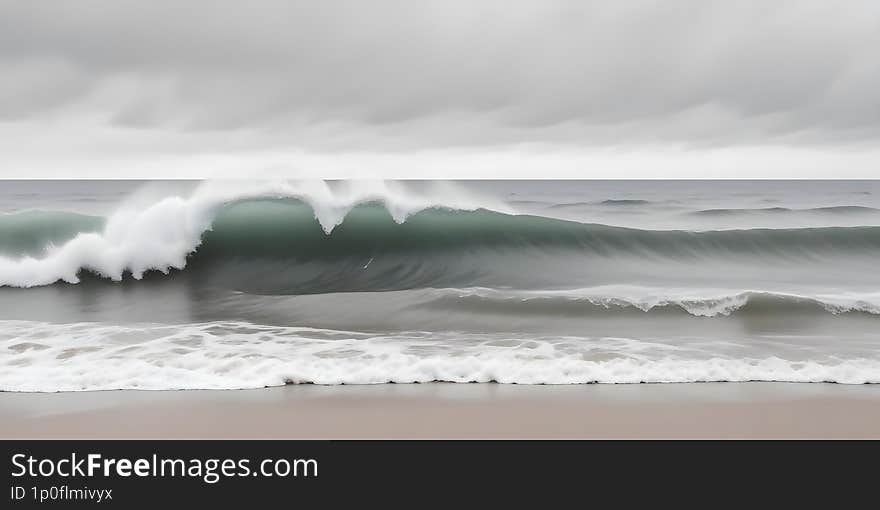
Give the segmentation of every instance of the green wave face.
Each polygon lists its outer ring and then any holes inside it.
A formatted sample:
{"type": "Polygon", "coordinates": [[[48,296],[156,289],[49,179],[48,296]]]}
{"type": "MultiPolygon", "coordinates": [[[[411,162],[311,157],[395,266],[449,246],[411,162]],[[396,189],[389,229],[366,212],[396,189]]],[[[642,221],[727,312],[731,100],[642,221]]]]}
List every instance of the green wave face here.
{"type": "Polygon", "coordinates": [[[611,255],[618,253],[689,257],[733,255],[773,256],[831,252],[868,252],[880,249],[880,227],[836,227],[775,230],[765,229],[698,232],[676,231],[650,231],[575,222],[536,216],[510,215],[482,210],[472,211],[426,210],[415,214],[402,223],[396,223],[387,210],[377,204],[367,204],[354,208],[329,235],[324,232],[307,205],[293,201],[265,201],[240,202],[224,208],[214,220],[213,228],[204,235],[196,257],[257,256],[308,259],[407,253],[465,252],[483,249],[566,249],[586,254],[611,255]]]}
{"type": "Polygon", "coordinates": [[[52,211],[24,211],[11,214],[0,215],[0,256],[13,257],[31,256],[38,257],[46,253],[47,247],[61,245],[81,233],[101,231],[105,222],[104,218],[73,213],[52,211]]]}

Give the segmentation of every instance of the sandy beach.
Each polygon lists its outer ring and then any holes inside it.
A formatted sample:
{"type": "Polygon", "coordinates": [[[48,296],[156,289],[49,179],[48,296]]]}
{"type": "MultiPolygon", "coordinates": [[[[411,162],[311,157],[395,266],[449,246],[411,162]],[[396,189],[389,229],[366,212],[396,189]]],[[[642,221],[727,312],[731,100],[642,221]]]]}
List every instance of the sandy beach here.
{"type": "Polygon", "coordinates": [[[197,391],[118,391],[55,393],[0,393],[0,438],[293,438],[297,439],[410,438],[787,438],[880,438],[880,386],[868,385],[769,383],[719,383],[551,386],[434,383],[411,385],[356,385],[334,386],[300,385],[253,390],[197,391]]]}

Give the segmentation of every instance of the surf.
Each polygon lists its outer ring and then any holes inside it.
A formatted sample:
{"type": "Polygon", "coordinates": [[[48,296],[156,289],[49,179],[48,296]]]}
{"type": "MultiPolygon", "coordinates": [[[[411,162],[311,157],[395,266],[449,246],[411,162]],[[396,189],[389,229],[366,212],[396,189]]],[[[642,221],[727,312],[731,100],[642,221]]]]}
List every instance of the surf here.
{"type": "Polygon", "coordinates": [[[829,382],[848,384],[880,383],[880,361],[856,356],[821,356],[809,351],[810,359],[757,352],[745,358],[737,353],[711,352],[645,339],[609,337],[469,334],[413,331],[381,334],[301,327],[281,327],[229,321],[175,325],[133,324],[124,326],[88,323],[56,324],[25,321],[1,321],[0,344],[7,360],[18,369],[0,372],[0,391],[78,391],[124,389],[155,390],[186,389],[239,389],[311,383],[321,385],[444,382],[492,382],[516,384],[610,384],[743,381],[829,382]]]}

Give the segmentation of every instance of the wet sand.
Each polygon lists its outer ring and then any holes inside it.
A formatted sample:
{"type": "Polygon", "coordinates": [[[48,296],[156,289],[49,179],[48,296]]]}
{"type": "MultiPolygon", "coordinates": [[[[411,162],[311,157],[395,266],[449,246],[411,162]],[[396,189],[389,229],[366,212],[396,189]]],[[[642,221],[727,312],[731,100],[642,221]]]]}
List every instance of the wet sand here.
{"type": "Polygon", "coordinates": [[[880,438],[880,385],[799,384],[795,383],[714,383],[548,386],[435,383],[411,385],[329,386],[302,385],[252,390],[200,391],[111,391],[43,394],[27,393],[0,393],[0,438],[402,438],[880,438]]]}

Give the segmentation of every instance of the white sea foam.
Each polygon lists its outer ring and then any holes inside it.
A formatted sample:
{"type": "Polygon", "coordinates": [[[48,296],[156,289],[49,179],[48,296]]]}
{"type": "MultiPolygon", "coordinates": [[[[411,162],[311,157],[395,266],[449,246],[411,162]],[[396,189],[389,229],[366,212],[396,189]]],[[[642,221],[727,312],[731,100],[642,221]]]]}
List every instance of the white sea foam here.
{"type": "Polygon", "coordinates": [[[261,198],[294,198],[307,203],[314,211],[316,218],[327,234],[339,225],[353,207],[368,202],[382,202],[396,222],[404,222],[409,215],[428,208],[445,208],[463,210],[483,208],[509,212],[504,204],[496,200],[478,196],[447,183],[436,183],[426,189],[414,190],[402,184],[373,181],[351,181],[332,186],[322,181],[291,182],[287,181],[251,183],[231,181],[205,182],[187,196],[178,195],[150,197],[139,196],[129,204],[124,204],[109,218],[103,231],[94,233],[82,233],[60,246],[52,247],[42,258],[26,257],[18,258],[0,257],[0,286],[27,287],[46,285],[59,281],[77,283],[79,270],[88,269],[113,280],[120,280],[127,270],[138,280],[148,270],[166,271],[184,268],[187,256],[199,246],[202,234],[211,228],[212,221],[221,207],[232,202],[261,198]]]}
{"type": "Polygon", "coordinates": [[[751,357],[738,356],[736,351],[724,351],[725,342],[717,342],[711,347],[671,345],[655,341],[620,338],[552,337],[530,337],[498,334],[400,333],[385,335],[295,327],[265,326],[234,322],[164,325],[55,324],[25,321],[1,321],[0,334],[0,390],[42,392],[121,389],[221,389],[252,388],[293,383],[342,384],[404,383],[437,381],[542,384],[727,381],[768,381],[862,383],[880,383],[880,360],[863,356],[823,355],[809,350],[796,357],[757,351],[751,357]]]}

